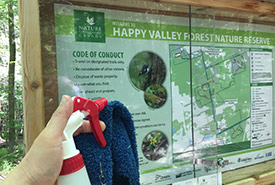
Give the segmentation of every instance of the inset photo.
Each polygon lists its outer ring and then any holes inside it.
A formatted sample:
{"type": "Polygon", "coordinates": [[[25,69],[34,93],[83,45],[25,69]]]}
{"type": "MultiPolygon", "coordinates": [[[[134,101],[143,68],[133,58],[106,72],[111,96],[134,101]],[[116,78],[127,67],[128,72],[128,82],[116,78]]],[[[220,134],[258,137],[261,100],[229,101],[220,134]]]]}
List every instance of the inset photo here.
{"type": "Polygon", "coordinates": [[[149,160],[155,161],[164,157],[166,154],[168,150],[168,146],[169,146],[167,137],[166,136],[163,132],[159,131],[152,131],[143,139],[142,148],[143,155],[149,160]]]}
{"type": "Polygon", "coordinates": [[[153,84],[146,88],[144,95],[144,99],[147,105],[152,108],[155,109],[162,107],[165,103],[167,99],[167,92],[165,88],[161,85],[157,84],[153,84]]]}
{"type": "Polygon", "coordinates": [[[164,81],[166,77],[166,68],[165,64],[161,58],[155,53],[147,51],[143,51],[134,56],[130,63],[129,70],[129,74],[130,80],[135,87],[140,90],[145,91],[147,87],[148,87],[153,84],[163,84],[164,81]]]}

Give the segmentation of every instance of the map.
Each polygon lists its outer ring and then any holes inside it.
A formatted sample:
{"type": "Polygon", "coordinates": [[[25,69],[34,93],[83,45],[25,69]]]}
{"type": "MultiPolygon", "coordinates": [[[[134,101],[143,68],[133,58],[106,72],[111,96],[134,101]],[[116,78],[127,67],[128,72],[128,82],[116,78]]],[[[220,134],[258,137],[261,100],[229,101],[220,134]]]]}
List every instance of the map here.
{"type": "Polygon", "coordinates": [[[174,160],[184,160],[188,155],[187,153],[193,150],[193,145],[195,150],[214,148],[213,153],[226,153],[236,151],[242,149],[250,148],[250,129],[251,99],[249,49],[245,48],[219,47],[212,47],[198,46],[192,47],[192,91],[193,105],[191,108],[190,69],[190,47],[181,45],[170,45],[171,81],[173,114],[172,117],[173,126],[172,131],[174,160]],[[191,117],[193,114],[193,130],[191,117]]]}

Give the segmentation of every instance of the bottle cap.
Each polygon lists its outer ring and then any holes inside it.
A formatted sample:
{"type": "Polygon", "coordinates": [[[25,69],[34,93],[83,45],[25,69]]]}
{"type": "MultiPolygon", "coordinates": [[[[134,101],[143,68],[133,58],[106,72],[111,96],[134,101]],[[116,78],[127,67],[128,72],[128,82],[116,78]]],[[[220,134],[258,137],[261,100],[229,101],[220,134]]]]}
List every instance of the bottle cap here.
{"type": "Polygon", "coordinates": [[[80,153],[79,154],[71,158],[67,159],[66,158],[63,162],[62,169],[60,173],[60,176],[68,175],[78,171],[81,169],[85,166],[83,159],[80,153]]]}

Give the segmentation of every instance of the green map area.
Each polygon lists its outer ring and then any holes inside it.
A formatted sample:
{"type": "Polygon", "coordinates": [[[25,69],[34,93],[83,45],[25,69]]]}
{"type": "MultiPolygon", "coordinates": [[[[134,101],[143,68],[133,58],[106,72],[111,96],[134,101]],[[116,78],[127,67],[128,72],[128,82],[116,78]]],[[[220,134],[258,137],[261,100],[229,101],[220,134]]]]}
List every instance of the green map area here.
{"type": "Polygon", "coordinates": [[[192,47],[192,85],[193,105],[191,108],[190,72],[190,59],[189,46],[174,45],[170,45],[171,82],[173,114],[172,118],[173,126],[172,134],[173,140],[173,152],[176,159],[184,158],[184,154],[192,149],[192,145],[194,144],[195,149],[204,149],[216,147],[218,153],[225,153],[248,148],[250,147],[250,115],[251,101],[249,49],[245,48],[219,47],[204,47],[196,46],[192,47]],[[191,117],[193,116],[193,134],[192,132],[191,117]],[[193,107],[193,115],[190,114],[193,107]],[[192,137],[195,139],[193,144],[192,137]]]}

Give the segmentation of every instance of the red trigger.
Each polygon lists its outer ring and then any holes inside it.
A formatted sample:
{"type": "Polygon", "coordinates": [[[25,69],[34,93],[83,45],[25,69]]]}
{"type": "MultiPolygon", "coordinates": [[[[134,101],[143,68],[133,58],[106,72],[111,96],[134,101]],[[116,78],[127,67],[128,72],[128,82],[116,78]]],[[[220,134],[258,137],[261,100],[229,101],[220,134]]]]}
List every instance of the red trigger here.
{"type": "Polygon", "coordinates": [[[104,98],[98,99],[94,101],[84,98],[77,96],[76,96],[73,101],[73,112],[78,111],[76,110],[88,112],[89,114],[87,117],[90,123],[91,128],[96,140],[101,147],[105,147],[106,145],[107,144],[102,131],[101,128],[98,115],[101,110],[103,110],[106,105],[108,105],[108,101],[104,98]]]}

